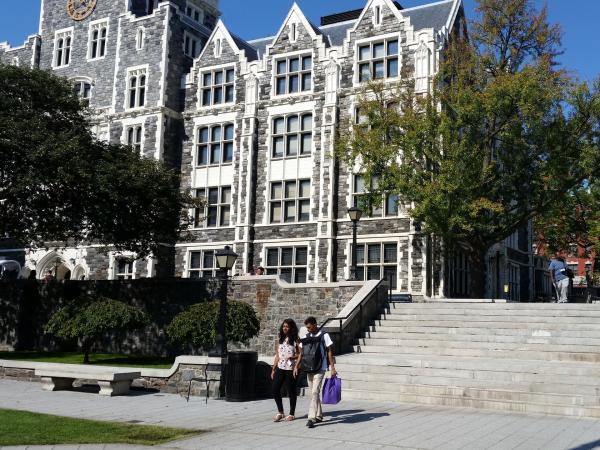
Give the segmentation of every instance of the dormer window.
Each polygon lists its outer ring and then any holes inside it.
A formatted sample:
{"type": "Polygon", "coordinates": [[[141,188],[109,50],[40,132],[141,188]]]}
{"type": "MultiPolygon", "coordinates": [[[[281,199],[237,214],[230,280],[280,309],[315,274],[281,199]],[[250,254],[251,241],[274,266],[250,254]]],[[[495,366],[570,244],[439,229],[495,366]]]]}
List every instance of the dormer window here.
{"type": "Polygon", "coordinates": [[[234,68],[224,68],[216,70],[202,73],[201,78],[202,83],[201,90],[201,106],[209,106],[234,102],[234,88],[235,72],[234,68]]]}
{"type": "Polygon", "coordinates": [[[275,91],[276,95],[283,95],[311,91],[312,87],[312,56],[294,56],[287,58],[276,60],[275,65],[276,70],[275,85],[275,91]]]}
{"type": "Polygon", "coordinates": [[[387,40],[374,42],[358,46],[358,80],[361,82],[378,79],[395,78],[399,76],[399,43],[398,39],[389,39],[387,40]]]}

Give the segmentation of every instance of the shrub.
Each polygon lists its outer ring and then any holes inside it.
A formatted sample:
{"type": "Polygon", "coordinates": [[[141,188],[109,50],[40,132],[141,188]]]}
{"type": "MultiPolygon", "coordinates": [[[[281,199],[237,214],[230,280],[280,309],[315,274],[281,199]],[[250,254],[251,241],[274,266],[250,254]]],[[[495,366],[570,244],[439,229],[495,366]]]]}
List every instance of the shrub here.
{"type": "Polygon", "coordinates": [[[83,300],[79,299],[61,308],[52,315],[45,328],[46,332],[60,338],[67,339],[76,338],[80,340],[84,358],[84,363],[89,363],[89,353],[94,343],[107,333],[122,333],[143,328],[148,325],[150,321],[148,315],[141,309],[116,300],[102,297],[91,297],[83,300]]]}
{"type": "MultiPolygon", "coordinates": [[[[173,318],[172,322],[167,326],[166,333],[171,341],[186,344],[191,344],[195,347],[205,349],[211,347],[215,344],[219,311],[219,301],[212,301],[193,305],[173,318]]],[[[227,301],[227,308],[226,335],[229,342],[247,344],[250,339],[257,336],[260,330],[260,322],[253,308],[244,302],[236,301],[227,301]]]]}

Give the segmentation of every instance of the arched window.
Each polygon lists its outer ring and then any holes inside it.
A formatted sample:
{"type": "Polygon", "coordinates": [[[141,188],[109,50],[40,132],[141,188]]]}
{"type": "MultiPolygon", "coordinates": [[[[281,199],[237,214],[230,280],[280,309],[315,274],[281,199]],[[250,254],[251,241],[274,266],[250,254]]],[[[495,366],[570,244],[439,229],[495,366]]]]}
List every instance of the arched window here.
{"type": "Polygon", "coordinates": [[[89,102],[91,98],[92,84],[87,81],[76,81],[74,85],[74,92],[81,100],[85,105],[89,105],[89,102]]]}

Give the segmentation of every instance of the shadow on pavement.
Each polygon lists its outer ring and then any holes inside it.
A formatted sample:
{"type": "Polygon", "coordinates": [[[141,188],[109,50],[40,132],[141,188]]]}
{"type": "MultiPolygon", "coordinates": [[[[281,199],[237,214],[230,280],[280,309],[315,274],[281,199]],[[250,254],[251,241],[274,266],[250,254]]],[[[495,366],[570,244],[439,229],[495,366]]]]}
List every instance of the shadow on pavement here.
{"type": "Polygon", "coordinates": [[[326,414],[326,421],[319,423],[315,426],[323,426],[337,424],[352,424],[371,421],[383,417],[389,416],[390,414],[386,412],[364,412],[364,410],[342,410],[338,411],[334,411],[326,414]]]}
{"type": "Polygon", "coordinates": [[[570,450],[588,450],[599,449],[600,447],[600,440],[596,440],[596,441],[591,442],[569,449],[570,450]]]}

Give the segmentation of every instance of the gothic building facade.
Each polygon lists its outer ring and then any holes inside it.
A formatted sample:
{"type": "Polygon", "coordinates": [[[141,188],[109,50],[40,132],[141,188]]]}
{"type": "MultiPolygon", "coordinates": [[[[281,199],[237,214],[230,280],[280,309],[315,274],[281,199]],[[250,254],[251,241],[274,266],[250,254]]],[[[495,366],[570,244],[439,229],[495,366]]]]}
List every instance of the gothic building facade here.
{"type": "MultiPolygon", "coordinates": [[[[49,70],[72,80],[75,89],[96,113],[95,131],[99,139],[131,144],[147,157],[164,160],[181,167],[181,187],[206,200],[203,210],[189,212],[195,216],[191,239],[176,243],[170,268],[177,277],[212,276],[216,271],[214,252],[228,245],[240,256],[234,271],[242,275],[259,266],[291,283],[339,281],[350,277],[352,231],[347,212],[368,189],[358,167],[348,167],[334,155],[335,134],[349,132],[349,124],[358,122],[357,100],[366,80],[379,79],[391,86],[408,77],[414,78],[417,91],[427,93],[449,38],[465,31],[462,0],[448,0],[405,9],[392,0],[368,0],[363,9],[323,17],[319,26],[310,22],[295,3],[275,36],[245,42],[226,27],[220,17],[218,0],[89,0],[81,5],[67,0],[43,0],[39,32],[17,49],[0,43],[0,61],[9,64],[24,64],[49,70]]],[[[443,262],[434,238],[423,235],[394,196],[388,196],[381,206],[364,215],[358,224],[357,255],[359,279],[390,279],[394,290],[420,297],[467,295],[468,268],[460,256],[443,262]]],[[[24,264],[40,274],[46,269],[69,271],[77,278],[133,278],[155,276],[157,268],[154,259],[132,261],[122,255],[103,255],[94,246],[50,251],[27,250],[24,264]]],[[[488,294],[498,297],[498,286],[513,282],[510,295],[523,298],[532,288],[531,229],[526,229],[489,250],[488,294]]]]}

